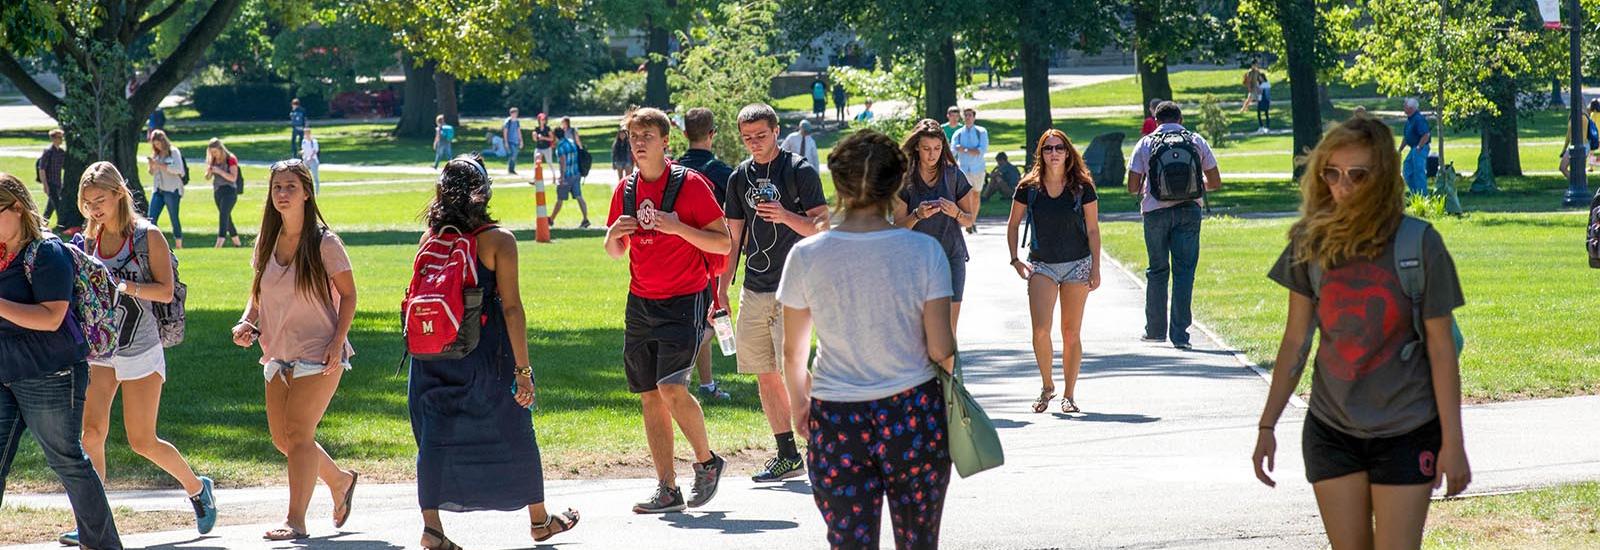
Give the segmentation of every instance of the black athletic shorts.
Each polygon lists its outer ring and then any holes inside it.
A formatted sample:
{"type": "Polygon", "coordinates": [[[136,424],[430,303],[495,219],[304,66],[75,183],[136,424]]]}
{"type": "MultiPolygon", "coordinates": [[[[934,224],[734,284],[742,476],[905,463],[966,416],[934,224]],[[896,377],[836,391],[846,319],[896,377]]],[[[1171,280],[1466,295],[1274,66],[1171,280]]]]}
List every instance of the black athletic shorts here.
{"type": "Polygon", "coordinates": [[[1365,471],[1368,475],[1370,483],[1382,485],[1413,485],[1431,483],[1436,479],[1436,459],[1442,443],[1442,431],[1437,418],[1410,432],[1398,436],[1366,439],[1345,434],[1317,419],[1314,414],[1307,414],[1303,432],[1302,444],[1307,480],[1312,483],[1365,471]]]}
{"type": "Polygon", "coordinates": [[[628,298],[625,313],[624,356],[625,369],[630,391],[640,393],[656,390],[659,384],[687,385],[706,327],[706,317],[711,299],[710,286],[706,290],[698,293],[659,300],[646,299],[630,294],[628,298]]]}

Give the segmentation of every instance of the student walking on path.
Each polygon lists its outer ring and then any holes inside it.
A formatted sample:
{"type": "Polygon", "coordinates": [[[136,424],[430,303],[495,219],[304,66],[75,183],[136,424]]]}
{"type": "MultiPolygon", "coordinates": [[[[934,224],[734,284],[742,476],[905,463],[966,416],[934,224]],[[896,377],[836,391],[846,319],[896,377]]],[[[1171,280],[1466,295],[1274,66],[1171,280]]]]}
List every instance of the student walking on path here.
{"type": "Polygon", "coordinates": [[[516,175],[516,160],[523,143],[523,138],[520,128],[519,108],[513,107],[509,109],[508,117],[503,121],[501,129],[501,136],[504,141],[507,151],[507,166],[508,174],[516,175]]]}
{"type": "Polygon", "coordinates": [[[1165,100],[1154,109],[1154,115],[1160,125],[1137,143],[1130,159],[1126,185],[1130,193],[1139,197],[1148,259],[1146,297],[1146,323],[1141,340],[1148,342],[1170,341],[1176,349],[1191,350],[1189,330],[1192,323],[1193,284],[1199,259],[1203,194],[1220,188],[1222,183],[1216,159],[1204,138],[1186,130],[1179,105],[1165,100]],[[1169,278],[1171,291],[1170,321],[1168,313],[1169,278]]]}
{"type": "Polygon", "coordinates": [[[299,98],[293,98],[291,101],[291,108],[289,115],[291,130],[291,155],[298,155],[302,148],[302,140],[304,136],[304,132],[308,124],[307,112],[301,105],[299,98]]]}
{"type": "Polygon", "coordinates": [[[1439,233],[1425,222],[1406,216],[1402,169],[1390,128],[1376,119],[1358,115],[1329,130],[1309,157],[1301,184],[1301,218],[1290,227],[1289,242],[1267,276],[1289,290],[1288,315],[1252,457],[1257,478],[1270,487],[1277,446],[1274,429],[1304,370],[1313,328],[1320,336],[1307,415],[1301,441],[1307,480],[1312,484],[1330,545],[1335,549],[1420,548],[1432,491],[1447,481],[1446,496],[1461,494],[1471,480],[1461,421],[1461,381],[1453,311],[1465,303],[1454,263],[1439,233]]]}
{"type": "Polygon", "coordinates": [[[1041,392],[1031,408],[1036,413],[1044,413],[1054,395],[1052,333],[1052,317],[1059,297],[1060,303],[1063,383],[1061,409],[1063,413],[1079,412],[1074,393],[1084,353],[1081,336],[1085,306],[1089,293],[1098,288],[1101,280],[1100,242],[1097,195],[1087,164],[1064,133],[1056,129],[1048,129],[1040,139],[1034,158],[1039,159],[1020,183],[1014,195],[1007,230],[1007,240],[1011,254],[1010,265],[1027,284],[1031,317],[1033,350],[1042,381],[1041,392]],[[1027,242],[1018,243],[1018,227],[1025,222],[1033,232],[1027,242]],[[1026,263],[1016,256],[1019,244],[1030,249],[1026,263]]]}
{"type": "Polygon", "coordinates": [[[308,127],[303,130],[304,137],[299,157],[312,176],[313,193],[320,193],[320,146],[317,140],[313,137],[311,129],[308,127]]]}
{"type": "Polygon", "coordinates": [[[412,360],[408,397],[412,428],[418,446],[417,488],[424,529],[420,545],[431,550],[459,549],[445,534],[439,511],[528,510],[532,538],[539,543],[574,527],[580,516],[573,510],[555,516],[546,511],[541,460],[529,409],[535,401],[535,381],[527,343],[525,312],[520,295],[517,244],[512,231],[498,227],[487,211],[492,191],[486,169],[479,157],[464,155],[446,163],[426,213],[428,230],[422,238],[422,245],[449,229],[469,236],[475,244],[474,270],[483,298],[483,320],[476,347],[460,359],[412,360]]]}
{"type": "Polygon", "coordinates": [[[625,127],[619,129],[616,137],[613,142],[611,163],[613,168],[617,173],[617,181],[622,181],[634,169],[631,146],[628,141],[628,132],[625,127]]]}
{"type": "MultiPolygon", "coordinates": [[[[726,219],[735,244],[727,262],[737,267],[741,254],[745,258],[743,283],[735,333],[739,373],[755,374],[761,405],[776,443],[777,455],[766,462],[763,469],[752,477],[757,482],[775,482],[801,475],[803,465],[796,443],[783,372],[785,335],[782,312],[777,296],[786,262],[795,243],[822,230],[827,222],[828,210],[818,169],[797,154],[777,148],[778,116],[767,104],[752,104],[740,110],[738,124],[741,139],[751,156],[737,167],[729,182],[726,219]]],[[[727,286],[731,277],[723,277],[719,285],[719,303],[728,304],[727,286]]]]}
{"type": "Polygon", "coordinates": [[[154,223],[159,223],[159,219],[164,209],[168,211],[175,248],[183,248],[183,235],[180,217],[180,208],[185,186],[189,177],[181,151],[170,142],[166,133],[160,129],[150,132],[149,139],[153,154],[147,158],[147,172],[152,176],[154,192],[148,206],[149,220],[154,223]]]}
{"type": "Polygon", "coordinates": [[[578,227],[583,230],[591,226],[587,213],[587,203],[583,196],[581,163],[579,157],[579,147],[565,129],[558,128],[554,130],[553,136],[558,142],[554,148],[555,160],[559,169],[560,181],[557,186],[557,200],[550,214],[550,224],[553,225],[565,201],[570,197],[578,203],[582,219],[578,227]]]}
{"type": "Polygon", "coordinates": [[[59,129],[51,129],[48,134],[51,143],[42,153],[36,162],[37,173],[37,180],[45,190],[46,196],[46,204],[43,216],[48,227],[50,218],[54,215],[59,204],[61,189],[63,182],[66,153],[64,149],[64,132],[59,129]]]}
{"type": "Polygon", "coordinates": [[[630,392],[640,395],[647,441],[659,484],[650,497],[634,506],[635,513],[665,513],[706,505],[715,495],[726,461],[711,450],[701,406],[686,386],[701,342],[714,282],[732,245],[724,219],[705,177],[667,161],[665,153],[671,122],[663,111],[645,107],[632,113],[627,124],[634,161],[639,168],[614,190],[604,245],[609,256],[618,259],[628,256],[631,277],[625,315],[623,359],[630,392]],[[694,451],[692,496],[686,501],[677,486],[673,460],[673,427],[674,420],[694,451]]]}
{"type": "Polygon", "coordinates": [[[38,443],[46,463],[59,479],[70,501],[79,539],[75,542],[96,550],[120,550],[122,546],[101,479],[82,447],[84,401],[90,380],[86,349],[67,314],[74,297],[75,266],[70,246],[44,234],[44,220],[26,186],[16,177],[0,171],[0,358],[0,446],[0,497],[26,430],[38,443]]]}
{"type": "MultiPolygon", "coordinates": [[[[156,311],[157,304],[168,304],[175,299],[176,280],[175,259],[161,231],[137,214],[122,175],[110,162],[101,161],[88,166],[79,184],[79,208],[87,221],[85,249],[106,266],[119,288],[116,318],[121,321],[115,352],[109,357],[90,360],[90,379],[84,402],[83,434],[84,448],[102,479],[107,477],[106,443],[110,430],[112,406],[120,390],[122,401],[122,418],[130,449],[163,470],[183,487],[193,508],[199,534],[209,534],[217,519],[212,480],[195,474],[187,460],[175,446],[157,435],[157,424],[164,384],[168,377],[164,345],[156,311]]],[[[75,540],[78,533],[68,533],[75,540]]]]}
{"type": "Polygon", "coordinates": [[[892,214],[895,225],[912,229],[931,236],[939,241],[948,258],[953,290],[950,320],[953,332],[957,324],[966,281],[966,262],[969,257],[962,229],[974,225],[978,207],[978,195],[954,162],[950,147],[936,121],[925,119],[917,123],[902,145],[903,154],[913,162],[913,167],[905,172],[903,189],[894,196],[892,214]]]}
{"type": "Polygon", "coordinates": [[[793,422],[808,439],[807,459],[813,498],[827,528],[831,548],[878,548],[883,503],[889,506],[896,549],[937,549],[943,509],[951,468],[943,393],[936,369],[952,371],[956,352],[951,320],[949,261],[941,245],[931,237],[894,226],[886,220],[908,164],[890,137],[866,129],[844,139],[828,157],[843,222],[794,246],[777,295],[784,307],[785,359],[793,422]],[[813,369],[807,369],[813,325],[819,348],[813,369]]]}
{"type": "Polygon", "coordinates": [[[433,146],[435,153],[433,168],[437,170],[441,160],[447,161],[453,157],[453,139],[455,135],[455,128],[451,125],[447,124],[443,115],[437,115],[435,121],[436,125],[433,146]]]}
{"type": "Polygon", "coordinates": [[[232,215],[242,188],[241,174],[238,160],[219,139],[214,138],[208,143],[207,154],[207,175],[212,178],[214,201],[218,209],[219,217],[219,230],[215,248],[223,247],[226,239],[230,239],[234,247],[242,246],[232,215]]]}
{"type": "Polygon", "coordinates": [[[247,348],[259,341],[265,388],[267,422],[273,444],[287,459],[290,500],[284,524],[263,534],[266,541],[301,540],[309,537],[305,517],[316,481],[321,478],[334,497],[333,524],[337,529],[348,520],[358,473],[341,469],[315,439],[316,429],[355,353],[347,338],[355,315],[357,295],[355,281],[345,247],[323,220],[316,202],[311,173],[299,159],[276,162],[270,169],[268,198],[253,255],[253,278],[244,315],[231,331],[235,344],[247,348]]]}
{"type": "MultiPolygon", "coordinates": [[[[728,184],[735,169],[716,157],[711,148],[717,131],[713,112],[706,108],[698,107],[689,109],[684,118],[683,132],[689,142],[688,149],[676,159],[676,163],[703,174],[712,183],[714,194],[719,206],[725,210],[728,184]]],[[[703,399],[728,400],[731,396],[719,387],[713,376],[712,365],[711,331],[706,331],[695,363],[699,384],[698,392],[703,399]]],[[[717,310],[729,307],[725,292],[712,304],[708,314],[714,314],[717,310]]],[[[725,290],[726,280],[732,275],[725,273],[718,276],[717,288],[725,290]]]]}

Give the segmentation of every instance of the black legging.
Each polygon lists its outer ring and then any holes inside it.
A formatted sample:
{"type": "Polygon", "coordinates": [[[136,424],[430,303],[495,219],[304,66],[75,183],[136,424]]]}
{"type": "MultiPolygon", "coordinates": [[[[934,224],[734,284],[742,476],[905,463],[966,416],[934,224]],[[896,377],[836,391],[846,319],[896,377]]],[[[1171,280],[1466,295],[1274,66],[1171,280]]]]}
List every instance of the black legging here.
{"type": "Polygon", "coordinates": [[[232,185],[221,185],[214,187],[214,198],[219,214],[219,238],[234,237],[238,236],[237,230],[232,219],[232,211],[237,202],[238,194],[237,189],[232,185]]]}

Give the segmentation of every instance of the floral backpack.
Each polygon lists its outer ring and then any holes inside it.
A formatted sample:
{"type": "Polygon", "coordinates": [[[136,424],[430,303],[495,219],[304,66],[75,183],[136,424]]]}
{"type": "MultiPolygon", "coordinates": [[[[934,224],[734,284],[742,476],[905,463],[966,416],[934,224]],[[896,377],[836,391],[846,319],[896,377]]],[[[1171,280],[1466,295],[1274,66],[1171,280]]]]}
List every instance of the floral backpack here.
{"type": "MultiPolygon", "coordinates": [[[[121,322],[115,315],[119,295],[113,278],[105,266],[98,260],[84,251],[82,235],[78,235],[69,243],[63,243],[63,247],[70,253],[74,267],[73,297],[68,313],[68,321],[76,324],[77,332],[87,346],[89,359],[102,359],[111,356],[115,351],[121,322]]],[[[57,236],[48,233],[30,243],[25,253],[25,274],[31,285],[34,265],[39,247],[46,240],[61,242],[57,236]]]]}

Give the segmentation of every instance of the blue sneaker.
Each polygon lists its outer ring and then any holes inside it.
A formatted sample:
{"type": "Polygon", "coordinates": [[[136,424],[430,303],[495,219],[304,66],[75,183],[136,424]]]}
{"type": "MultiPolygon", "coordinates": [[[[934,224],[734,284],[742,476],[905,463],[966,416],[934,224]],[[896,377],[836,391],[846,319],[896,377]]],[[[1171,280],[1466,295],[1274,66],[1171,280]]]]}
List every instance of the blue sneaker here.
{"type": "Polygon", "coordinates": [[[214,482],[210,478],[202,476],[198,478],[202,484],[202,488],[199,494],[189,499],[195,511],[198,532],[203,535],[209,533],[213,528],[217,519],[217,511],[213,491],[214,482]]]}
{"type": "Polygon", "coordinates": [[[77,547],[80,546],[78,531],[74,530],[61,534],[58,538],[58,542],[63,546],[77,547]]]}

